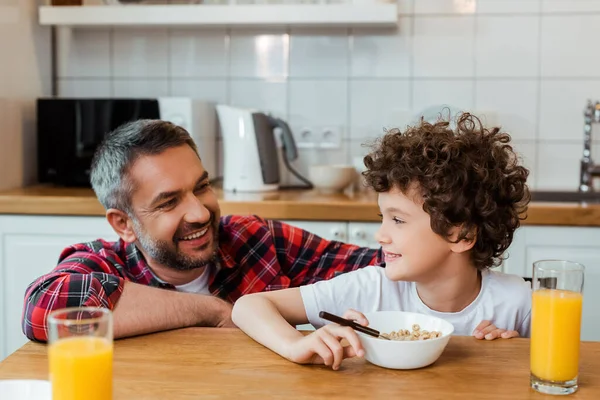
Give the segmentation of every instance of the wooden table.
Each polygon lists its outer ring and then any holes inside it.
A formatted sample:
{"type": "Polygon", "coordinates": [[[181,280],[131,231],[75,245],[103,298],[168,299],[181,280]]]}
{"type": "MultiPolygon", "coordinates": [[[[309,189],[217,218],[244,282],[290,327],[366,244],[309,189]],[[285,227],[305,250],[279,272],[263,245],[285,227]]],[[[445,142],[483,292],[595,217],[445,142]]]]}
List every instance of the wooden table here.
{"type": "MultiPolygon", "coordinates": [[[[537,393],[529,388],[529,339],[500,340],[489,342],[467,337],[453,337],[439,360],[431,366],[418,370],[403,371],[386,369],[375,366],[362,359],[345,360],[338,372],[322,366],[300,366],[287,361],[254,342],[237,329],[192,328],[115,341],[114,358],[114,399],[175,400],[182,399],[251,398],[262,399],[279,398],[302,399],[395,399],[452,400],[525,399],[558,398],[537,393]]],[[[46,347],[40,344],[28,343],[0,364],[0,379],[47,379],[46,347]]],[[[581,349],[582,359],[579,391],[566,399],[600,399],[600,342],[584,342],[581,349]]]]}

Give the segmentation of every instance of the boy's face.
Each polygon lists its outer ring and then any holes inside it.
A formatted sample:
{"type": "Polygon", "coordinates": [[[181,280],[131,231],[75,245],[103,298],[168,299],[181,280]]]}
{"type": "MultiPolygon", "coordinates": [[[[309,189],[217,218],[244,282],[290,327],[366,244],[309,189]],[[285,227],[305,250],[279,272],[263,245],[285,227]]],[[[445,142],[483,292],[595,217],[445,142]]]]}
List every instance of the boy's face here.
{"type": "Polygon", "coordinates": [[[382,215],[382,224],[375,237],[382,247],[385,257],[385,273],[388,278],[395,281],[428,281],[434,278],[440,267],[446,263],[453,254],[453,244],[431,230],[430,216],[422,208],[422,199],[416,190],[412,189],[405,194],[395,188],[387,192],[379,194],[378,204],[382,215]]]}

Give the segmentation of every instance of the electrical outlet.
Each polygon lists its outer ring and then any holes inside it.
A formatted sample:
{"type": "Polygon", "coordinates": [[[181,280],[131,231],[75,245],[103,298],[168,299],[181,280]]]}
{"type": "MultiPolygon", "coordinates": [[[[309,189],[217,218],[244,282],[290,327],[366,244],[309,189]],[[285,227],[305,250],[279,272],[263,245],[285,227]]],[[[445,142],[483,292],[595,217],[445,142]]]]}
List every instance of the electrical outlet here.
{"type": "Polygon", "coordinates": [[[297,148],[313,148],[317,147],[318,139],[315,134],[315,130],[311,128],[307,127],[303,127],[294,135],[297,148]]]}
{"type": "Polygon", "coordinates": [[[328,127],[323,127],[318,130],[319,134],[319,138],[318,147],[327,149],[340,148],[342,140],[342,127],[338,126],[326,126],[328,127]]]}

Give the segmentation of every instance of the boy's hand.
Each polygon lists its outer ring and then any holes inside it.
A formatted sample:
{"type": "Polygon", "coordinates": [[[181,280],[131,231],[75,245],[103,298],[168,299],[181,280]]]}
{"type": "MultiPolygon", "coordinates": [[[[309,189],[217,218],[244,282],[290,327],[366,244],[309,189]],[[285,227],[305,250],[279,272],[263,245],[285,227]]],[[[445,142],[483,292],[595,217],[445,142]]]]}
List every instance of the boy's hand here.
{"type": "Polygon", "coordinates": [[[337,371],[343,359],[357,356],[362,357],[364,354],[364,350],[357,335],[351,327],[344,327],[334,324],[329,324],[306,336],[300,339],[291,346],[288,358],[291,361],[301,364],[324,364],[331,367],[337,371]],[[342,339],[346,339],[350,345],[343,348],[340,342],[342,339]]]}
{"type": "Polygon", "coordinates": [[[351,320],[359,324],[364,326],[368,326],[369,322],[365,316],[360,312],[353,309],[349,309],[344,313],[343,318],[351,320]]]}
{"type": "Polygon", "coordinates": [[[494,340],[495,339],[500,338],[509,339],[507,338],[519,337],[519,333],[513,330],[499,329],[493,324],[489,321],[485,320],[480,323],[473,332],[473,336],[478,339],[494,340]]]}

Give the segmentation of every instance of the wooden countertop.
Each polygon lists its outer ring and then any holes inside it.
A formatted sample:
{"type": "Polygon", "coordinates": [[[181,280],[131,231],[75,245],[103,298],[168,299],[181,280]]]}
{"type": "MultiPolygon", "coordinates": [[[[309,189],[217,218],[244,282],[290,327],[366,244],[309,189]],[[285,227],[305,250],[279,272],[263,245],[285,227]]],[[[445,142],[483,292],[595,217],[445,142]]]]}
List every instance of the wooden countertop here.
{"type": "MultiPolygon", "coordinates": [[[[422,369],[401,371],[381,368],[358,358],[344,360],[340,369],[335,371],[323,366],[301,366],[290,362],[258,344],[237,329],[190,328],[116,341],[114,353],[114,399],[167,399],[171,400],[201,398],[254,398],[259,399],[282,398],[305,399],[392,399],[396,398],[461,400],[466,399],[493,399],[502,400],[555,398],[537,393],[529,388],[529,339],[479,341],[470,337],[453,336],[443,354],[435,363],[422,369]]],[[[29,343],[0,363],[0,379],[48,379],[46,347],[40,344],[29,343]]],[[[581,347],[580,390],[567,398],[575,400],[600,398],[600,342],[583,342],[581,347]]]]}
{"type": "MultiPolygon", "coordinates": [[[[255,214],[269,219],[331,221],[354,221],[379,222],[376,193],[336,194],[321,194],[315,191],[282,191],[267,193],[231,193],[218,190],[219,201],[223,215],[232,214],[255,214]]],[[[104,215],[104,210],[97,200],[92,190],[84,188],[60,188],[48,186],[34,186],[0,192],[0,214],[12,214],[98,216],[104,215]]],[[[522,224],[526,225],[600,226],[600,204],[556,203],[531,202],[527,218],[522,224]]]]}

